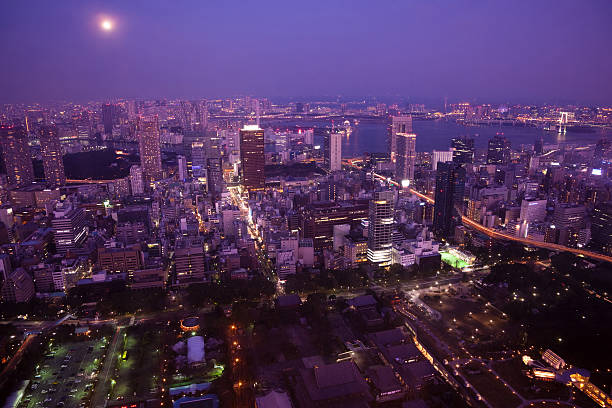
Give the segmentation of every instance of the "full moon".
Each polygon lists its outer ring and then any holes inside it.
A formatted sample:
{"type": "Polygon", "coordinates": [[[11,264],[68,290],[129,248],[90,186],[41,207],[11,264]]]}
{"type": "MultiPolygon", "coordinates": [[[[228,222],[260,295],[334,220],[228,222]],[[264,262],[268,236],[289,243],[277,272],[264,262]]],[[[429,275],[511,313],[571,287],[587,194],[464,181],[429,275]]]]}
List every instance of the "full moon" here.
{"type": "Polygon", "coordinates": [[[101,28],[106,31],[110,31],[113,29],[113,25],[112,21],[106,19],[101,22],[101,28]]]}

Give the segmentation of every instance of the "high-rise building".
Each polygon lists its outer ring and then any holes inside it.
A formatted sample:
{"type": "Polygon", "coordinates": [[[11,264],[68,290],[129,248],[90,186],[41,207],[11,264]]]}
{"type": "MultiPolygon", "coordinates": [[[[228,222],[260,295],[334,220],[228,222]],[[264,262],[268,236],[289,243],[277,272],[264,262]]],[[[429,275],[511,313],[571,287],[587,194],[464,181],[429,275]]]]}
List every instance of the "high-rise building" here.
{"type": "Polygon", "coordinates": [[[139,142],[140,158],[144,181],[147,186],[152,182],[162,178],[162,171],[160,137],[159,125],[157,115],[153,119],[149,120],[139,119],[137,126],[137,133],[139,142]]]}
{"type": "Polygon", "coordinates": [[[113,126],[114,122],[115,106],[111,104],[107,103],[102,105],[102,120],[104,128],[104,133],[108,135],[112,134],[113,126]]]}
{"type": "Polygon", "coordinates": [[[139,245],[129,246],[131,247],[98,248],[98,265],[109,273],[127,273],[131,275],[135,271],[141,269],[144,265],[143,255],[139,245]]]}
{"type": "Polygon", "coordinates": [[[245,125],[240,131],[240,149],[242,172],[242,185],[247,192],[260,191],[265,188],[265,177],[264,170],[265,166],[264,143],[264,131],[257,125],[245,125]]]}
{"type": "Polygon", "coordinates": [[[487,164],[502,165],[507,165],[510,161],[510,149],[511,145],[509,140],[502,135],[498,134],[489,140],[488,144],[487,159],[487,164]]]}
{"type": "Polygon", "coordinates": [[[203,142],[196,141],[191,143],[191,158],[192,166],[191,164],[192,177],[202,182],[206,182],[206,170],[207,166],[206,159],[206,150],[203,142]]]}
{"type": "Polygon", "coordinates": [[[178,176],[181,181],[182,181],[186,180],[187,176],[187,161],[185,157],[186,156],[179,155],[177,156],[178,168],[178,176]]]}
{"type": "Polygon", "coordinates": [[[22,303],[29,302],[35,294],[35,287],[31,275],[22,268],[18,268],[9,275],[8,279],[3,282],[0,294],[4,302],[11,303],[22,303]]]}
{"type": "Polygon", "coordinates": [[[342,149],[342,133],[333,133],[326,134],[324,138],[324,166],[329,172],[338,171],[342,169],[341,155],[342,149]]]}
{"type": "Polygon", "coordinates": [[[435,199],[433,226],[434,233],[440,237],[450,237],[454,232],[454,226],[460,222],[460,218],[462,211],[465,186],[465,176],[466,172],[464,167],[457,163],[451,162],[438,163],[436,174],[435,199]]]}
{"type": "Polygon", "coordinates": [[[451,147],[453,150],[453,157],[452,161],[456,163],[461,164],[473,163],[474,155],[474,139],[470,138],[466,136],[462,136],[451,139],[451,147]]]}
{"type": "Polygon", "coordinates": [[[187,278],[203,277],[205,272],[205,260],[203,244],[200,239],[184,239],[176,243],[174,258],[175,262],[176,279],[180,282],[187,278]]]}
{"type": "Polygon", "coordinates": [[[387,190],[385,191],[377,191],[369,204],[368,242],[367,257],[371,263],[381,266],[388,266],[391,261],[393,224],[394,218],[394,192],[387,190]]]}
{"type": "Polygon", "coordinates": [[[537,155],[541,155],[543,152],[543,139],[544,138],[540,137],[536,139],[534,143],[534,153],[537,155]]]}
{"type": "Polygon", "coordinates": [[[446,162],[453,161],[453,155],[454,151],[451,149],[452,150],[445,151],[441,151],[433,150],[431,163],[432,165],[432,170],[437,170],[437,167],[438,163],[442,162],[446,162]]]}
{"type": "Polygon", "coordinates": [[[591,241],[593,246],[599,250],[607,254],[612,254],[612,200],[595,206],[592,217],[591,232],[591,241]]]}
{"type": "Polygon", "coordinates": [[[57,253],[64,254],[69,251],[80,247],[86,240],[88,233],[88,228],[85,221],[85,214],[82,208],[76,206],[68,200],[57,204],[54,213],[54,217],[51,223],[53,230],[57,253]]]}
{"type": "Polygon", "coordinates": [[[585,206],[581,205],[561,204],[555,206],[553,224],[558,228],[570,228],[579,229],[583,227],[585,223],[585,215],[586,211],[585,206]]]}
{"type": "Polygon", "coordinates": [[[319,251],[326,248],[332,248],[333,244],[333,227],[336,225],[348,224],[355,227],[368,218],[368,201],[363,200],[352,202],[316,202],[306,207],[301,218],[301,233],[303,238],[313,239],[314,251],[319,251]]]}
{"type": "Polygon", "coordinates": [[[144,193],[144,182],[142,168],[136,165],[130,166],[130,182],[131,190],[133,195],[139,195],[144,193]]]}
{"type": "Polygon", "coordinates": [[[27,134],[24,128],[20,126],[15,127],[11,126],[2,126],[0,129],[0,141],[2,147],[8,182],[10,185],[23,186],[31,184],[34,180],[34,173],[31,155],[27,134]]]}
{"type": "Polygon", "coordinates": [[[547,200],[528,199],[524,199],[521,203],[520,216],[520,220],[525,222],[529,224],[536,222],[540,222],[544,221],[546,217],[547,207],[547,200]]]}
{"type": "Polygon", "coordinates": [[[396,177],[400,180],[414,180],[414,172],[416,160],[416,134],[410,133],[399,132],[395,134],[396,138],[396,146],[397,150],[396,163],[396,177]]]}
{"type": "Polygon", "coordinates": [[[391,161],[395,163],[398,150],[397,149],[397,133],[412,133],[412,115],[404,115],[402,116],[393,116],[392,118],[391,131],[389,143],[389,148],[391,161]]]}
{"type": "Polygon", "coordinates": [[[217,157],[209,157],[206,161],[206,176],[207,188],[209,192],[216,193],[220,193],[222,190],[222,165],[221,158],[217,157]]]}
{"type": "Polygon", "coordinates": [[[40,131],[40,142],[45,178],[48,183],[54,186],[60,186],[65,185],[66,181],[61,146],[57,129],[55,126],[43,126],[40,131]]]}

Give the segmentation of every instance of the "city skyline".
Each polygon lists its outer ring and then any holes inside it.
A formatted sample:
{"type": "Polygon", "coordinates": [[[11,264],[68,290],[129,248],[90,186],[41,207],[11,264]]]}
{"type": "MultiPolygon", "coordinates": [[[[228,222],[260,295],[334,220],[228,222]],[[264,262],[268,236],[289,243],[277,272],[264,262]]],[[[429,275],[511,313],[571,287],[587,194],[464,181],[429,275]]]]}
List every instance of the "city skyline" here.
{"type": "Polygon", "coordinates": [[[3,102],[172,97],[192,98],[244,94],[265,94],[275,97],[353,96],[366,95],[440,101],[444,98],[528,103],[569,102],[592,104],[611,104],[612,84],[606,75],[612,68],[612,56],[604,52],[612,34],[608,22],[612,14],[612,4],[602,1],[587,3],[542,1],[536,4],[457,2],[375,4],[353,1],[350,6],[317,2],[294,6],[281,2],[205,5],[199,2],[184,2],[172,9],[159,2],[147,2],[145,10],[140,3],[66,1],[58,5],[35,1],[37,8],[24,3],[7,6],[1,18],[4,34],[0,42],[12,57],[3,65],[0,86],[5,90],[3,102]],[[110,27],[100,24],[108,19],[110,27]]]}
{"type": "Polygon", "coordinates": [[[260,1],[28,0],[1,5],[0,126],[0,405],[21,408],[145,408],[205,406],[209,408],[383,408],[612,408],[612,329],[612,52],[612,0],[511,2],[422,0],[260,1]]]}

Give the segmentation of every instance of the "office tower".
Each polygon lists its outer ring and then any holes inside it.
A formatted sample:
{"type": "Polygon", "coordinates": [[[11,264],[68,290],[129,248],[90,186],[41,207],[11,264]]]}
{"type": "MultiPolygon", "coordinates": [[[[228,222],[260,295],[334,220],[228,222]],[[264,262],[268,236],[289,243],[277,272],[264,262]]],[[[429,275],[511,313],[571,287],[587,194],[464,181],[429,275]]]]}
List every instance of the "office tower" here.
{"type": "Polygon", "coordinates": [[[0,254],[0,283],[7,280],[10,275],[12,272],[12,267],[9,254],[0,254]]]}
{"type": "Polygon", "coordinates": [[[342,169],[341,155],[342,149],[342,133],[335,133],[331,132],[333,133],[326,134],[324,138],[324,166],[329,172],[338,171],[342,169]]]}
{"type": "Polygon", "coordinates": [[[370,262],[382,266],[387,266],[391,263],[392,240],[394,213],[394,191],[377,191],[369,204],[368,244],[367,257],[370,262]]]}
{"type": "Polygon", "coordinates": [[[7,279],[3,282],[0,295],[5,303],[22,303],[29,302],[35,294],[35,287],[31,275],[22,268],[18,268],[9,275],[7,279]]]}
{"type": "Polygon", "coordinates": [[[185,157],[186,156],[178,155],[177,158],[178,170],[178,174],[179,180],[183,181],[186,180],[187,176],[187,161],[185,157]]]}
{"type": "Polygon", "coordinates": [[[395,162],[398,150],[397,149],[397,133],[412,133],[412,117],[409,115],[404,115],[402,116],[393,116],[392,118],[391,131],[389,145],[390,157],[392,162],[395,162]]]}
{"type": "Polygon", "coordinates": [[[85,214],[82,208],[76,206],[68,200],[57,204],[54,213],[54,217],[51,223],[53,229],[56,248],[57,252],[61,254],[65,254],[69,251],[80,247],[86,240],[88,233],[88,228],[86,225],[85,214]]]}
{"type": "Polygon", "coordinates": [[[265,166],[264,143],[264,131],[257,125],[245,125],[240,131],[240,151],[242,171],[242,185],[247,192],[259,191],[263,190],[265,186],[265,177],[264,170],[265,166]]]}
{"type": "Polygon", "coordinates": [[[545,220],[546,216],[547,206],[547,200],[528,199],[524,199],[521,203],[520,218],[521,221],[524,221],[529,224],[536,222],[540,222],[545,220]]]}
{"type": "Polygon", "coordinates": [[[607,254],[612,254],[612,200],[595,206],[592,217],[591,232],[591,244],[597,249],[607,254]]]}
{"type": "Polygon", "coordinates": [[[327,248],[332,248],[333,244],[333,227],[336,225],[348,224],[355,227],[368,218],[368,208],[369,204],[367,200],[361,200],[353,202],[316,202],[306,206],[301,217],[301,234],[303,238],[312,239],[315,252],[327,248]]]}
{"type": "Polygon", "coordinates": [[[446,162],[453,161],[453,156],[454,152],[451,148],[451,150],[445,151],[440,151],[434,150],[432,156],[431,165],[432,163],[432,170],[437,170],[437,167],[438,163],[442,162],[446,162]]]}
{"type": "Polygon", "coordinates": [[[137,125],[137,135],[139,142],[140,157],[143,176],[145,182],[145,186],[149,186],[151,182],[158,180],[162,178],[161,148],[160,147],[160,135],[158,121],[158,117],[156,116],[150,120],[146,120],[139,118],[137,125]]]}
{"type": "Polygon", "coordinates": [[[555,206],[553,218],[553,224],[558,228],[573,228],[578,229],[584,227],[586,210],[585,206],[581,205],[559,204],[555,206]]]}
{"type": "Polygon", "coordinates": [[[66,179],[63,162],[63,157],[58,132],[56,126],[43,126],[40,131],[40,142],[45,178],[48,183],[54,186],[60,186],[65,185],[66,179]]]}
{"type": "Polygon", "coordinates": [[[102,105],[102,120],[104,128],[104,134],[110,135],[112,133],[114,121],[114,116],[115,106],[111,104],[107,103],[102,105]]]}
{"type": "Polygon", "coordinates": [[[203,244],[200,239],[184,239],[176,243],[174,256],[175,262],[176,279],[180,282],[188,278],[194,278],[199,277],[200,279],[204,276],[205,270],[205,260],[203,244]]]}
{"type": "Polygon", "coordinates": [[[337,186],[335,182],[331,181],[329,182],[321,183],[319,186],[319,201],[335,201],[337,197],[337,186]]]}
{"type": "Polygon", "coordinates": [[[208,124],[208,104],[206,100],[203,100],[198,103],[196,107],[197,117],[196,130],[206,131],[208,124]]]}
{"type": "Polygon", "coordinates": [[[543,152],[543,139],[544,138],[540,137],[536,139],[534,143],[534,151],[536,155],[541,155],[543,152]]]}
{"type": "Polygon", "coordinates": [[[191,149],[191,164],[192,177],[197,180],[201,182],[206,182],[206,170],[207,166],[206,161],[206,150],[203,142],[193,142],[190,147],[191,149]]]}
{"type": "Polygon", "coordinates": [[[455,150],[453,150],[453,157],[452,161],[456,163],[461,164],[473,163],[474,155],[474,139],[464,136],[460,137],[452,138],[451,143],[451,148],[455,150]]]}
{"type": "Polygon", "coordinates": [[[105,270],[109,273],[127,273],[132,275],[134,271],[144,268],[144,260],[142,251],[139,245],[135,245],[127,247],[98,248],[98,264],[100,268],[105,270]]]}
{"type": "Polygon", "coordinates": [[[0,141],[2,147],[7,175],[8,185],[23,186],[31,184],[34,180],[34,173],[33,166],[27,134],[24,128],[20,126],[15,127],[11,126],[2,126],[0,129],[0,141]]]}
{"type": "Polygon", "coordinates": [[[415,148],[416,144],[416,134],[412,133],[397,132],[395,135],[397,152],[396,159],[396,176],[400,181],[407,180],[414,181],[414,171],[416,159],[416,152],[415,148]]]}
{"type": "Polygon", "coordinates": [[[465,168],[460,164],[452,162],[438,163],[436,175],[434,217],[433,222],[433,231],[439,237],[449,237],[454,231],[454,226],[458,224],[462,213],[465,184],[465,168]]]}
{"type": "Polygon", "coordinates": [[[591,163],[591,167],[594,169],[601,169],[603,166],[603,161],[606,157],[606,156],[609,151],[612,144],[608,139],[602,138],[597,143],[594,150],[593,157],[591,163]]]}
{"type": "Polygon", "coordinates": [[[488,144],[487,159],[487,164],[502,165],[507,165],[510,161],[510,141],[502,135],[498,134],[489,140],[488,144]]]}
{"type": "Polygon", "coordinates": [[[212,157],[216,158],[220,157],[221,153],[221,146],[222,142],[221,137],[216,130],[208,130],[205,132],[204,145],[207,159],[212,157]]]}
{"type": "Polygon", "coordinates": [[[144,193],[144,182],[142,170],[141,166],[134,165],[130,167],[130,183],[132,195],[139,195],[144,193]]]}
{"type": "Polygon", "coordinates": [[[216,193],[220,193],[222,190],[222,165],[221,158],[217,157],[211,157],[206,159],[206,176],[207,188],[209,192],[216,193]]]}

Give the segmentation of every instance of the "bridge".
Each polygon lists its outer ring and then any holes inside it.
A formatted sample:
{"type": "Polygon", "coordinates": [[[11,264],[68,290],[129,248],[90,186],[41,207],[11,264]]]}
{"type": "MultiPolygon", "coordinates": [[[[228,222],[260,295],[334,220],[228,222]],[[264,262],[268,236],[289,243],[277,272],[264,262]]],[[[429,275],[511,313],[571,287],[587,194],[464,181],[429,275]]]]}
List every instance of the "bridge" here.
{"type": "MultiPolygon", "coordinates": [[[[480,232],[492,238],[517,242],[526,245],[546,249],[553,251],[563,251],[572,253],[576,255],[588,258],[612,263],[612,257],[599,253],[578,248],[573,248],[553,243],[538,241],[531,239],[518,237],[486,227],[462,215],[462,220],[463,224],[480,232]]],[[[386,177],[376,173],[372,173],[374,177],[396,187],[401,188],[400,184],[389,177],[386,177]]],[[[421,193],[414,189],[410,188],[409,191],[413,194],[429,203],[434,204],[435,200],[431,197],[421,193]]],[[[344,164],[350,167],[362,170],[359,166],[355,165],[359,160],[345,159],[344,164]]]]}

